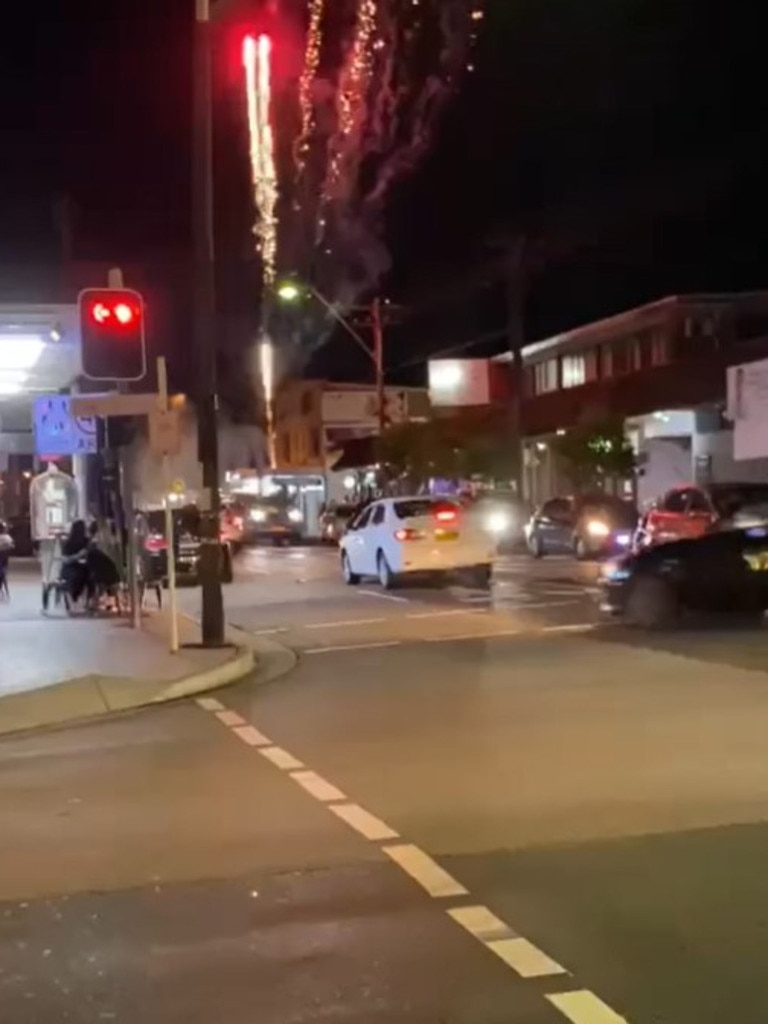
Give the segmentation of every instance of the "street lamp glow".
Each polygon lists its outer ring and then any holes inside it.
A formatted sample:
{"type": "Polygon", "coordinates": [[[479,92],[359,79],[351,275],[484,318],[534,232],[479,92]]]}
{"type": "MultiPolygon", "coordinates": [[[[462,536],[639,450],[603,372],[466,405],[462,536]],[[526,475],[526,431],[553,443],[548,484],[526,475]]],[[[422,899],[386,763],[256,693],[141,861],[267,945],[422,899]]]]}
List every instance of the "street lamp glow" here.
{"type": "Polygon", "coordinates": [[[298,286],[292,282],[285,282],[278,287],[277,292],[278,297],[283,301],[288,302],[296,302],[301,296],[301,292],[298,286]]]}

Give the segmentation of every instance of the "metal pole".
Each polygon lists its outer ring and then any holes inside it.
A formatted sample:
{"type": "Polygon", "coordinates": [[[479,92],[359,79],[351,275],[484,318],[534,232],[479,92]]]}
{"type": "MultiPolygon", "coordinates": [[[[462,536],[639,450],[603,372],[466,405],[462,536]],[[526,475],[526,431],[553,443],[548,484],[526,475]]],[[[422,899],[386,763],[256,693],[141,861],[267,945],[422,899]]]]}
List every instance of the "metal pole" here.
{"type": "Polygon", "coordinates": [[[378,427],[380,437],[384,433],[387,421],[385,403],[383,331],[381,312],[381,303],[379,298],[374,298],[371,307],[371,317],[374,347],[373,352],[376,376],[376,393],[378,412],[378,427]]]}
{"type": "MultiPolygon", "coordinates": [[[[177,604],[175,546],[174,525],[170,497],[170,483],[169,458],[167,454],[162,455],[162,465],[163,498],[165,517],[165,533],[167,549],[167,568],[170,609],[170,652],[177,653],[179,649],[178,611],[177,604]]],[[[158,393],[160,397],[160,406],[163,413],[168,410],[167,368],[165,357],[157,357],[157,368],[158,393]]]]}
{"type": "Polygon", "coordinates": [[[203,493],[200,503],[200,547],[199,570],[202,594],[202,646],[222,646],[225,640],[221,566],[217,375],[215,324],[214,230],[213,201],[212,49],[210,14],[210,0],[195,0],[196,8],[194,43],[194,128],[193,207],[195,254],[194,292],[195,298],[194,347],[200,375],[197,401],[199,458],[202,465],[203,493]]]}

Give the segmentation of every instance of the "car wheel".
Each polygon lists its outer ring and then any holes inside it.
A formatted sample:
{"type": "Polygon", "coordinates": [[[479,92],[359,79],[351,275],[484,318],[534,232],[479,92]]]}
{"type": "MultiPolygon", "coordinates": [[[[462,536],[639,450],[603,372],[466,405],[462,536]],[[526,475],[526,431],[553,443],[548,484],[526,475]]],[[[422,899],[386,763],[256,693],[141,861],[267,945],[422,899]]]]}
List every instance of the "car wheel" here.
{"type": "Polygon", "coordinates": [[[341,560],[343,577],[346,584],[350,586],[354,586],[360,584],[360,576],[352,571],[350,562],[347,553],[343,551],[341,560]]]}
{"type": "Polygon", "coordinates": [[[643,629],[654,630],[671,629],[677,625],[680,615],[679,603],[676,595],[669,585],[662,580],[652,577],[640,577],[632,583],[626,602],[624,618],[627,623],[643,629]]]}
{"type": "Polygon", "coordinates": [[[574,541],[574,553],[577,560],[582,561],[589,559],[591,553],[586,540],[582,535],[577,535],[574,541]]]}
{"type": "Polygon", "coordinates": [[[490,589],[492,578],[492,566],[489,564],[483,564],[473,568],[471,574],[471,579],[474,586],[478,589],[490,589]]]}
{"type": "Polygon", "coordinates": [[[378,578],[381,585],[385,590],[393,590],[397,584],[397,579],[391,569],[384,553],[380,551],[377,557],[377,564],[378,578]]]}
{"type": "Polygon", "coordinates": [[[533,533],[529,542],[529,549],[532,556],[537,559],[541,559],[545,554],[543,542],[541,536],[537,533],[533,533]]]}

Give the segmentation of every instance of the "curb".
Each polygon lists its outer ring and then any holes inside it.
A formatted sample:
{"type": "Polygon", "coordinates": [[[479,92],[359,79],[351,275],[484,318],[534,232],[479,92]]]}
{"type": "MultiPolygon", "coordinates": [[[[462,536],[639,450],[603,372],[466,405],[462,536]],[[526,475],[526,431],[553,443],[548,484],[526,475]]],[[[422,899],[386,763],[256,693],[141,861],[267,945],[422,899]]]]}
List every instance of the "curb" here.
{"type": "Polygon", "coordinates": [[[53,685],[0,698],[0,738],[34,730],[89,723],[128,711],[138,710],[195,696],[231,685],[256,672],[254,683],[263,684],[289,672],[296,664],[297,658],[293,652],[272,641],[264,642],[235,627],[227,627],[227,632],[236,646],[232,656],[221,664],[168,682],[90,675],[63,681],[53,685]]]}

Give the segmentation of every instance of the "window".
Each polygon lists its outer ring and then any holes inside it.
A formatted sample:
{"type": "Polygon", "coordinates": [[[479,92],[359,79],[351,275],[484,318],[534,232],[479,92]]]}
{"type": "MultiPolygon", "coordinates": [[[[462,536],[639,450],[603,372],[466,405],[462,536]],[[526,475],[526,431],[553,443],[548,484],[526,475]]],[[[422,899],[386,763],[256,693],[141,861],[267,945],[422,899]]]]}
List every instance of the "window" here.
{"type": "Polygon", "coordinates": [[[641,337],[629,338],[626,344],[626,364],[627,372],[633,372],[641,370],[643,366],[643,346],[641,337]]]}
{"type": "Polygon", "coordinates": [[[534,368],[534,381],[535,393],[538,395],[557,390],[559,386],[558,375],[558,359],[551,359],[544,362],[536,364],[534,368]]]}
{"type": "Polygon", "coordinates": [[[458,506],[453,502],[428,498],[399,501],[394,502],[395,515],[400,519],[405,519],[426,516],[444,509],[458,511],[458,506]]]}
{"type": "Polygon", "coordinates": [[[595,381],[598,377],[598,353],[596,347],[588,350],[583,354],[585,371],[584,369],[585,381],[588,382],[595,381]]]}
{"type": "Polygon", "coordinates": [[[554,520],[562,520],[570,518],[572,509],[572,504],[567,498],[555,498],[544,503],[541,512],[543,517],[554,520]]]}
{"type": "Polygon", "coordinates": [[[655,331],[651,334],[650,343],[650,362],[651,366],[659,366],[666,365],[669,361],[669,348],[668,339],[663,331],[655,331]]]}
{"type": "Polygon", "coordinates": [[[689,498],[688,511],[696,513],[709,513],[712,511],[705,494],[698,490],[692,490],[688,492],[689,498]]]}
{"type": "Polygon", "coordinates": [[[606,379],[614,376],[614,368],[613,347],[609,342],[600,346],[601,376],[606,379]]]}
{"type": "Polygon", "coordinates": [[[688,499],[689,491],[683,490],[676,490],[667,493],[661,505],[661,511],[668,513],[681,514],[686,511],[688,499]]]}
{"type": "Polygon", "coordinates": [[[585,383],[586,377],[586,372],[585,359],[582,353],[577,355],[570,355],[562,357],[562,387],[565,388],[579,386],[585,383]]]}
{"type": "Polygon", "coordinates": [[[386,510],[384,504],[379,504],[374,507],[370,525],[376,526],[384,523],[386,510]]]}
{"type": "Polygon", "coordinates": [[[372,509],[369,507],[362,511],[359,516],[351,525],[351,529],[362,529],[367,526],[370,518],[372,509]]]}

